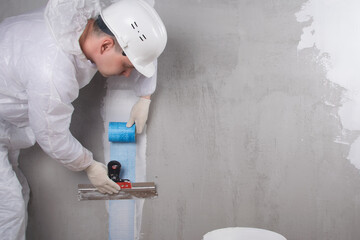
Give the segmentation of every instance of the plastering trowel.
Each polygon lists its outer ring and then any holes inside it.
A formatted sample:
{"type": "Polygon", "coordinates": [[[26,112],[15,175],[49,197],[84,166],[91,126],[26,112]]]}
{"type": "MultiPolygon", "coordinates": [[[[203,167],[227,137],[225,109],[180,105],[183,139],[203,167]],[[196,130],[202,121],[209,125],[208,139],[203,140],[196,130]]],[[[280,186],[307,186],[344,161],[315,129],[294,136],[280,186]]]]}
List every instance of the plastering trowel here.
{"type": "Polygon", "coordinates": [[[133,183],[126,179],[121,179],[120,176],[121,164],[117,161],[110,161],[108,164],[108,174],[109,178],[115,182],[120,186],[121,190],[116,194],[104,194],[99,192],[93,185],[89,184],[78,184],[78,197],[79,201],[88,200],[117,200],[126,199],[149,198],[154,198],[158,195],[156,190],[156,186],[154,182],[145,182],[133,183]]]}

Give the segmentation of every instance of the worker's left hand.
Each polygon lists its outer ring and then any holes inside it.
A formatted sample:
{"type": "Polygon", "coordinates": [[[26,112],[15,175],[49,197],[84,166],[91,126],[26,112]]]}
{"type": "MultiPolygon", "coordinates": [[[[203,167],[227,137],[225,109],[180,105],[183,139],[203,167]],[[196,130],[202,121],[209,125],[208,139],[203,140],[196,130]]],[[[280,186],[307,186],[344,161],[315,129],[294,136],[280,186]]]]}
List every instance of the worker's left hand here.
{"type": "Polygon", "coordinates": [[[141,97],[137,102],[132,108],[129,119],[126,126],[129,127],[131,127],[135,122],[136,126],[136,133],[138,134],[142,133],[148,117],[149,108],[151,100],[147,98],[141,97]]]}

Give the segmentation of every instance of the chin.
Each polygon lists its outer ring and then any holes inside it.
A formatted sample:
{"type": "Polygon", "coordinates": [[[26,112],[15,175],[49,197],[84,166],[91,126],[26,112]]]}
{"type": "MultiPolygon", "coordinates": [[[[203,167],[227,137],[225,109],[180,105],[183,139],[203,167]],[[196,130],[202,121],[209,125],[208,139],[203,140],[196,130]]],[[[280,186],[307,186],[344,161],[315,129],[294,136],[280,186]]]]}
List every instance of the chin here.
{"type": "Polygon", "coordinates": [[[110,77],[111,76],[100,71],[99,72],[102,76],[106,78],[110,77]]]}

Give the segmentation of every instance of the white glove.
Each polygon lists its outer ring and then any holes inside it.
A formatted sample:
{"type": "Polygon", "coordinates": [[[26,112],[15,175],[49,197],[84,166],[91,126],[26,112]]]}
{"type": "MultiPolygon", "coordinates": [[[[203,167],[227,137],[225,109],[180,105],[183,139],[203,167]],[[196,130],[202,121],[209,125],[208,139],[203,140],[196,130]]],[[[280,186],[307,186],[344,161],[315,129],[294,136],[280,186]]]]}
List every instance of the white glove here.
{"type": "Polygon", "coordinates": [[[126,127],[131,127],[135,122],[136,126],[136,133],[139,134],[143,131],[145,125],[148,117],[149,108],[151,100],[149,99],[144,98],[140,98],[135,104],[132,108],[130,115],[129,121],[127,123],[126,127]]]}
{"type": "Polygon", "coordinates": [[[99,162],[95,161],[93,161],[93,163],[88,167],[85,170],[91,183],[97,188],[99,192],[104,193],[112,194],[114,193],[118,193],[121,187],[109,178],[107,173],[107,169],[105,165],[99,162]]]}

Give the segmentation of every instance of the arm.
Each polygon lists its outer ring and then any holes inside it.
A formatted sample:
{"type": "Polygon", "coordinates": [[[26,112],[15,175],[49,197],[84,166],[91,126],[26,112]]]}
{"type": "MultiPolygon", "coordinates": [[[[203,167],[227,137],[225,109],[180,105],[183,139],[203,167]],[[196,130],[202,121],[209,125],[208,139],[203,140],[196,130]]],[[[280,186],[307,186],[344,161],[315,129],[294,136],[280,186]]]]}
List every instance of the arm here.
{"type": "Polygon", "coordinates": [[[72,135],[69,129],[73,108],[71,104],[67,104],[63,102],[58,98],[52,95],[42,94],[36,91],[29,91],[29,115],[30,125],[34,131],[37,141],[41,147],[47,154],[61,163],[70,170],[77,171],[85,170],[91,183],[102,193],[115,193],[119,191],[120,187],[108,178],[107,173],[106,166],[103,164],[94,160],[92,153],[82,146],[72,135]]]}
{"type": "MultiPolygon", "coordinates": [[[[136,126],[136,131],[138,134],[142,133],[148,118],[149,109],[151,101],[151,96],[155,90],[156,86],[157,76],[156,72],[152,77],[148,78],[142,75],[137,79],[134,87],[135,94],[140,97],[136,104],[133,107],[131,111],[129,121],[128,119],[127,127],[131,127],[135,122],[136,126]]],[[[156,67],[158,65],[155,63],[156,67]]]]}
{"type": "MultiPolygon", "coordinates": [[[[139,73],[139,76],[136,80],[135,78],[134,90],[135,94],[140,97],[150,98],[151,95],[155,92],[157,81],[157,72],[156,70],[154,74],[152,77],[148,78],[144,76],[139,73]]],[[[154,62],[154,63],[157,69],[157,61],[154,62]]]]}
{"type": "Polygon", "coordinates": [[[62,102],[59,96],[57,96],[55,88],[51,81],[47,83],[41,83],[39,80],[38,86],[28,90],[29,106],[29,119],[30,125],[34,132],[38,143],[45,152],[51,157],[63,164],[64,166],[73,171],[80,171],[85,169],[94,161],[91,153],[78,142],[72,135],[69,129],[73,108],[71,104],[62,102]]]}
{"type": "MultiPolygon", "coordinates": [[[[50,156],[72,171],[78,171],[85,170],[92,184],[101,192],[114,193],[118,191],[120,187],[108,178],[105,165],[94,160],[92,153],[82,146],[69,130],[73,108],[71,102],[77,98],[79,90],[79,86],[76,77],[76,68],[68,58],[63,57],[54,60],[53,64],[44,68],[45,70],[29,81],[27,92],[28,94],[28,105],[29,123],[35,134],[36,140],[44,151],[50,156]]],[[[62,55],[59,52],[56,56],[62,55]]]]}

